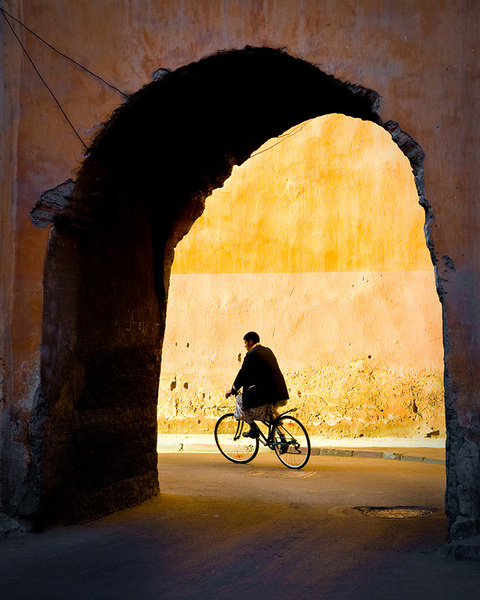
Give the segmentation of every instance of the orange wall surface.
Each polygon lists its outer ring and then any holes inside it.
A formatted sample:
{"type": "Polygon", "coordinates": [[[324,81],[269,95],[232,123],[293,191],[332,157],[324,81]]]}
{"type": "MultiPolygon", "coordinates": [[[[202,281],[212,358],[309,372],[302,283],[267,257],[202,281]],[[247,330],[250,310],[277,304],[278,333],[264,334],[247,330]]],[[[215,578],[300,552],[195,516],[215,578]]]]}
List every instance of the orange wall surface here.
{"type": "Polygon", "coordinates": [[[253,154],[250,160],[234,170],[228,181],[207,200],[205,212],[176,250],[173,273],[300,273],[378,271],[433,271],[423,229],[424,211],[418,204],[418,195],[409,161],[384,129],[372,123],[341,115],[329,115],[305,122],[266,143],[253,154]]]}
{"type": "MultiPolygon", "coordinates": [[[[275,350],[292,389],[296,388],[291,374],[302,371],[301,394],[311,397],[302,417],[321,412],[318,382],[322,366],[335,365],[340,379],[366,362],[365,379],[373,377],[390,380],[390,396],[394,397],[400,381],[413,378],[420,389],[416,394],[424,399],[431,389],[425,382],[426,372],[440,380],[443,365],[441,311],[423,228],[424,217],[409,162],[384,129],[372,123],[339,115],[331,115],[306,122],[265,144],[207,199],[205,211],[176,249],[171,280],[160,392],[160,414],[182,418],[195,412],[204,417],[215,413],[214,406],[223,405],[222,392],[230,385],[238,367],[237,353],[243,352],[242,335],[252,329],[259,332],[263,342],[275,350]]],[[[357,394],[352,393],[351,403],[366,405],[379,390],[379,383],[367,391],[357,384],[357,394]]],[[[328,395],[333,406],[339,385],[331,379],[329,391],[322,389],[323,403],[328,395]]],[[[411,418],[410,436],[417,433],[418,418],[411,418]]],[[[399,405],[393,412],[403,413],[399,405]]]]}

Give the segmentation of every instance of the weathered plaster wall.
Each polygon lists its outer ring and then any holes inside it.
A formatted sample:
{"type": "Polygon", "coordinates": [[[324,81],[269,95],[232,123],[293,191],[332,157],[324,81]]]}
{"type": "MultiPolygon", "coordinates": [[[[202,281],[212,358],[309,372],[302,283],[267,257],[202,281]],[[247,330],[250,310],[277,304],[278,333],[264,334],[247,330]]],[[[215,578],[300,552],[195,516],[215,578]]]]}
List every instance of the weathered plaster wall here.
{"type": "Polygon", "coordinates": [[[207,199],[206,209],[176,249],[171,278],[159,400],[159,431],[207,432],[229,405],[223,396],[238,367],[237,354],[243,351],[242,334],[253,329],[260,332],[264,343],[275,348],[290,386],[291,406],[297,406],[311,433],[343,435],[445,435],[442,377],[443,357],[440,304],[435,286],[433,267],[424,239],[424,217],[409,162],[385,130],[376,124],[340,115],[328,115],[304,123],[265,143],[247,162],[235,169],[228,181],[207,199]]]}
{"type": "MultiPolygon", "coordinates": [[[[253,46],[285,47],[289,54],[305,58],[335,76],[378,91],[382,96],[381,120],[394,119],[419,142],[425,153],[425,193],[434,215],[431,232],[444,308],[446,363],[446,407],[449,426],[447,507],[453,536],[477,529],[480,521],[480,491],[477,483],[480,470],[479,351],[480,314],[478,284],[480,266],[478,209],[479,169],[478,97],[479,93],[478,36],[479,5],[475,0],[439,1],[400,0],[394,3],[381,0],[312,1],[267,0],[186,2],[165,1],[129,2],[81,0],[71,4],[56,0],[4,0],[1,5],[50,42],[130,94],[149,81],[151,73],[159,67],[174,69],[223,49],[253,46]]],[[[79,165],[83,149],[29,63],[21,53],[4,20],[0,19],[2,72],[2,164],[7,176],[2,182],[2,346],[5,374],[2,386],[3,499],[21,496],[21,485],[28,485],[29,447],[27,424],[37,388],[41,337],[42,283],[48,230],[33,229],[27,214],[41,193],[71,176],[79,165]]],[[[97,128],[122,101],[122,96],[59,56],[16,26],[25,45],[82,137],[88,142],[97,128]]]]}

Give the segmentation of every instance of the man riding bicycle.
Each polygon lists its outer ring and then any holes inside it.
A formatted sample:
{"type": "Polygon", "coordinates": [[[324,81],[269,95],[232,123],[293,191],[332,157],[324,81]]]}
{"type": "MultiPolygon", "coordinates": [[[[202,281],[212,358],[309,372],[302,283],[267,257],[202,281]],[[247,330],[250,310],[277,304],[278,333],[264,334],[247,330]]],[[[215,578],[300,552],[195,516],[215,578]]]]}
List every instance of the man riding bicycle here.
{"type": "Polygon", "coordinates": [[[243,433],[243,437],[258,438],[259,432],[254,420],[266,420],[273,411],[274,415],[276,407],[285,405],[289,397],[288,390],[283,376],[278,365],[277,359],[271,349],[261,345],[259,335],[255,332],[248,332],[243,338],[245,347],[247,351],[243,364],[236,377],[232,388],[225,393],[227,398],[231,395],[236,395],[236,405],[234,415],[236,419],[246,421],[250,426],[250,431],[243,433]]]}

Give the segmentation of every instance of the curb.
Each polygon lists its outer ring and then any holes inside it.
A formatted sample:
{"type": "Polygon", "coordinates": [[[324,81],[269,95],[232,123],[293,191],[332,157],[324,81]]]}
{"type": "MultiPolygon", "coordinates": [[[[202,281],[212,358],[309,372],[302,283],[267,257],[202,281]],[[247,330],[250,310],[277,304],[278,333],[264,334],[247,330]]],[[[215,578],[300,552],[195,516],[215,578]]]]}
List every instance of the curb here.
{"type": "Polygon", "coordinates": [[[324,455],[348,457],[381,459],[420,462],[434,464],[445,464],[445,460],[418,456],[414,456],[400,453],[380,451],[362,450],[340,450],[328,448],[312,448],[312,455],[324,455]]]}
{"type": "MultiPolygon", "coordinates": [[[[440,464],[445,465],[445,460],[405,454],[395,452],[364,450],[312,447],[311,452],[312,457],[320,455],[327,456],[381,459],[419,462],[433,464],[440,464]]],[[[177,442],[173,443],[160,443],[157,447],[157,453],[173,453],[177,452],[190,453],[199,453],[218,452],[216,445],[211,443],[183,442],[177,442]]],[[[258,452],[271,452],[268,448],[262,446],[258,452]]]]}

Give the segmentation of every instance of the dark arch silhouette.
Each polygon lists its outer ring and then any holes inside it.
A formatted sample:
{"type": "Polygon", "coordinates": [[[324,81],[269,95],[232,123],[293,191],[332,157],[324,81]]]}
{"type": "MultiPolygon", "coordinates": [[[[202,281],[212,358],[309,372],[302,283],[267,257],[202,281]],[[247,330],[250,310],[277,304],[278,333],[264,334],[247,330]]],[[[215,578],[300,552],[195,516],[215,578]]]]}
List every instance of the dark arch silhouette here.
{"type": "Polygon", "coordinates": [[[379,98],[375,92],[334,79],[316,67],[281,50],[249,47],[217,54],[171,72],[164,71],[162,77],[137,92],[114,113],[93,142],[75,180],[45,194],[32,213],[33,221],[53,221],[46,263],[41,378],[31,425],[33,460],[27,506],[38,525],[77,522],[141,502],[158,491],[156,455],[156,403],[169,278],[174,248],[203,210],[205,198],[229,176],[234,165],[243,163],[263,142],[308,119],[330,113],[341,113],[384,125],[410,159],[423,202],[421,179],[422,151],[395,123],[381,124],[378,114],[379,98]]]}

